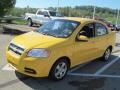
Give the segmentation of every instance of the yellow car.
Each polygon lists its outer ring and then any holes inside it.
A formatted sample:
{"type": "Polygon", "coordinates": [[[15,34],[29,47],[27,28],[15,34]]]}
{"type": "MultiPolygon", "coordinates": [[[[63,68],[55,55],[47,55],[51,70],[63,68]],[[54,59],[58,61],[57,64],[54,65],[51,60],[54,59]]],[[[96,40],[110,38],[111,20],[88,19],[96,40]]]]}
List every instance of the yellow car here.
{"type": "Polygon", "coordinates": [[[40,27],[38,30],[27,33],[24,34],[16,37],[11,41],[7,48],[6,55],[8,62],[9,63],[19,72],[30,76],[37,77],[44,77],[48,76],[52,79],[55,80],[59,80],[63,79],[66,75],[69,69],[70,68],[80,64],[88,62],[100,57],[102,57],[102,60],[109,60],[112,51],[115,44],[115,33],[110,31],[107,26],[103,23],[102,22],[90,19],[81,18],[77,18],[69,17],[71,18],[58,19],[52,20],[40,27]]]}

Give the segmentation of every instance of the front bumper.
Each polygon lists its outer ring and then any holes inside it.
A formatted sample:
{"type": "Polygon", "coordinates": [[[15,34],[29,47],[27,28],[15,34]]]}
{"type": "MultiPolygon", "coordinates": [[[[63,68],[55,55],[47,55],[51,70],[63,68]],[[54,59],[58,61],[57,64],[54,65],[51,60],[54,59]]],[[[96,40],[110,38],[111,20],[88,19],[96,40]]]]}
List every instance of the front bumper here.
{"type": "Polygon", "coordinates": [[[49,72],[52,66],[53,62],[50,62],[50,58],[30,58],[32,57],[21,58],[17,56],[13,53],[12,53],[9,51],[7,51],[6,55],[8,63],[9,63],[16,68],[17,71],[26,75],[28,75],[34,77],[45,77],[49,75],[49,72]]]}

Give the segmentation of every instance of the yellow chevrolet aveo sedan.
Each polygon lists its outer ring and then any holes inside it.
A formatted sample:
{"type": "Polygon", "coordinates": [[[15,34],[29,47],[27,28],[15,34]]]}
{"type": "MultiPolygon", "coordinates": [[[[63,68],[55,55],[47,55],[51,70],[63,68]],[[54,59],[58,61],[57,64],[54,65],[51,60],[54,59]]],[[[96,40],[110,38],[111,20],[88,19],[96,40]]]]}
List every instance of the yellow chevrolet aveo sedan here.
{"type": "Polygon", "coordinates": [[[108,60],[115,44],[115,33],[108,29],[108,27],[103,23],[102,22],[90,19],[80,18],[74,18],[70,18],[58,19],[52,20],[40,27],[38,30],[27,33],[24,34],[16,37],[11,41],[7,48],[6,55],[9,64],[13,66],[18,72],[31,76],[36,77],[49,77],[54,80],[60,80],[64,78],[71,67],[88,62],[100,57],[104,60],[108,60]]]}

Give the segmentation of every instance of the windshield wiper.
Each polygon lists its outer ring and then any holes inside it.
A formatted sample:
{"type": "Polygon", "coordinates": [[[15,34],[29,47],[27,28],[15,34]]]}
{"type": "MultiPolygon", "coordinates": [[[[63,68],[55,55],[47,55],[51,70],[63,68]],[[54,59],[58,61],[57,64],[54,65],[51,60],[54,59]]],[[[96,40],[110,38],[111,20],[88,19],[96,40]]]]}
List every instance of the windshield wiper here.
{"type": "Polygon", "coordinates": [[[59,37],[56,35],[51,33],[47,33],[47,35],[55,37],[59,37]]]}
{"type": "Polygon", "coordinates": [[[46,32],[40,32],[41,34],[50,36],[57,37],[55,34],[53,34],[46,32]]]}

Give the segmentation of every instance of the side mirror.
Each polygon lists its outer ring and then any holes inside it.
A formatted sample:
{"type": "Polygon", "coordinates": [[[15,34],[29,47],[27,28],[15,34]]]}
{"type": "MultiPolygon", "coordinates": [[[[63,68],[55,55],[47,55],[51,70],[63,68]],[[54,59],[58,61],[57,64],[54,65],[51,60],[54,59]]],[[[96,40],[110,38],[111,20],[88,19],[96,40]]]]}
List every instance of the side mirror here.
{"type": "Polygon", "coordinates": [[[79,35],[81,36],[78,36],[78,40],[81,41],[87,42],[88,41],[88,37],[83,35],[79,35]]]}

